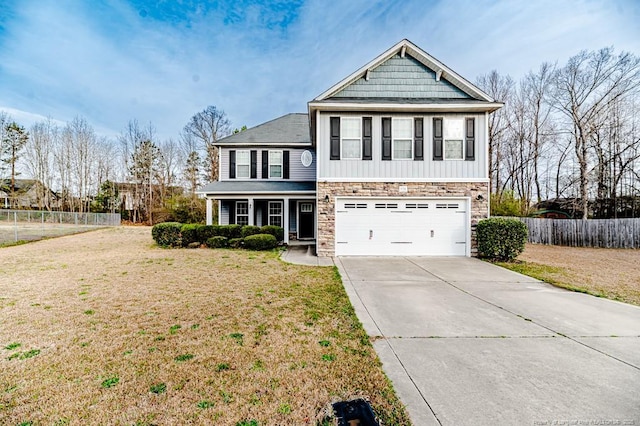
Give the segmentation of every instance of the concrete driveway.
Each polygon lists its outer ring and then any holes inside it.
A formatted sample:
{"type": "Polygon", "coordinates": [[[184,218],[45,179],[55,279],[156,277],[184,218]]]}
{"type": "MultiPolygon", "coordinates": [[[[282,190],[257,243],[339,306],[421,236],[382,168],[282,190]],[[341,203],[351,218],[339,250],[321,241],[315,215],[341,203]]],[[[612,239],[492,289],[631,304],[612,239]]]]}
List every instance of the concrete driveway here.
{"type": "Polygon", "coordinates": [[[335,261],[355,310],[369,335],[375,337],[374,346],[401,399],[406,404],[414,425],[640,425],[640,308],[634,306],[556,288],[533,279],[471,258],[383,257],[338,257],[335,261]]]}

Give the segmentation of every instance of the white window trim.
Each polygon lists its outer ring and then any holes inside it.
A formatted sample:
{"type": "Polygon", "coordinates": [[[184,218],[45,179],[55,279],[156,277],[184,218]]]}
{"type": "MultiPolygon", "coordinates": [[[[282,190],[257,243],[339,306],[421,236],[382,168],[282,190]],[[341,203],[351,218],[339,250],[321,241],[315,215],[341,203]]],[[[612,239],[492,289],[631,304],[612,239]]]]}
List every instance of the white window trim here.
{"type": "Polygon", "coordinates": [[[268,153],[268,160],[269,158],[268,169],[269,179],[283,179],[284,171],[284,155],[283,150],[269,150],[268,153]],[[280,154],[280,163],[273,163],[271,160],[271,153],[275,153],[277,152],[281,153],[280,154]],[[271,172],[271,167],[275,165],[279,165],[280,167],[280,176],[273,176],[271,172]]]}
{"type": "MultiPolygon", "coordinates": [[[[466,130],[465,127],[465,121],[462,117],[462,123],[463,129],[462,127],[463,136],[461,139],[457,139],[447,138],[444,137],[446,122],[451,120],[451,118],[443,117],[443,143],[442,147],[443,161],[464,161],[466,153],[466,147],[464,135],[466,130]],[[451,159],[447,158],[446,153],[446,141],[462,141],[462,154],[461,158],[455,158],[451,159]]],[[[457,120],[460,118],[454,118],[457,120]]]]}
{"type": "Polygon", "coordinates": [[[362,160],[362,135],[363,131],[362,126],[362,117],[341,117],[340,122],[340,159],[352,161],[353,160],[362,160]],[[358,149],[358,156],[354,157],[345,157],[344,152],[344,139],[356,139],[354,138],[344,138],[343,121],[344,119],[351,120],[357,120],[359,124],[358,149]]]}
{"type": "Polygon", "coordinates": [[[284,209],[283,202],[281,201],[269,201],[267,206],[268,212],[267,210],[268,216],[268,224],[271,225],[272,223],[272,217],[279,217],[281,225],[278,225],[284,228],[284,209]],[[271,214],[271,207],[275,204],[281,205],[280,206],[280,213],[279,215],[273,214],[271,214]]]}
{"type": "Polygon", "coordinates": [[[247,225],[249,222],[249,205],[248,201],[237,201],[235,204],[235,224],[238,224],[238,218],[241,217],[246,217],[247,219],[247,225]],[[246,214],[243,213],[241,214],[238,213],[239,207],[242,204],[246,206],[246,214]]]}
{"type": "Polygon", "coordinates": [[[250,179],[251,177],[251,154],[250,150],[237,150],[236,153],[236,163],[235,165],[236,169],[235,171],[236,179],[250,179]],[[246,177],[244,176],[240,176],[239,170],[241,169],[238,167],[243,165],[248,166],[248,173],[246,177]],[[248,162],[246,163],[241,164],[239,161],[240,156],[239,154],[241,153],[247,153],[248,162]]]}
{"type": "Polygon", "coordinates": [[[391,128],[392,132],[391,139],[391,148],[392,160],[403,161],[408,161],[413,160],[414,156],[414,151],[415,131],[414,127],[415,117],[392,117],[392,123],[391,128]],[[395,158],[395,141],[396,139],[394,134],[396,127],[394,124],[397,120],[410,120],[411,124],[410,129],[411,127],[410,147],[411,153],[410,157],[406,158],[395,158]]]}

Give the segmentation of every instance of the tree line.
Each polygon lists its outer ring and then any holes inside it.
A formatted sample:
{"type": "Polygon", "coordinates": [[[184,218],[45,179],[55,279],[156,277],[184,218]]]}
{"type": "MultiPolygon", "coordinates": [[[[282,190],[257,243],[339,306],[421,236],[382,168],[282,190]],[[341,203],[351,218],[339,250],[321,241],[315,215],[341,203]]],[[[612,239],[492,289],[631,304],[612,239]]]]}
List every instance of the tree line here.
{"type": "Polygon", "coordinates": [[[17,123],[5,112],[0,111],[0,185],[0,189],[9,194],[10,207],[16,207],[18,198],[16,183],[23,174],[41,184],[34,187],[37,192],[37,208],[47,210],[60,210],[78,212],[121,212],[124,218],[134,222],[154,222],[167,219],[167,215],[176,214],[191,216],[174,218],[186,221],[202,220],[204,213],[203,201],[194,194],[202,183],[216,180],[219,172],[215,141],[231,133],[231,124],[224,111],[210,105],[204,110],[194,114],[176,139],[160,140],[152,123],[144,125],[131,119],[117,137],[109,138],[98,135],[93,127],[81,116],[61,126],[49,119],[38,122],[27,129],[17,123]]]}
{"type": "MultiPolygon", "coordinates": [[[[545,62],[516,82],[509,76],[493,71],[478,78],[477,85],[494,99],[504,102],[504,107],[489,116],[489,172],[493,214],[527,214],[540,206],[539,201],[560,200],[579,217],[640,217],[640,58],[626,52],[616,54],[612,47],[595,51],[583,51],[561,64],[545,62]]],[[[84,118],[78,117],[62,127],[46,119],[26,129],[13,121],[10,116],[0,110],[0,184],[4,180],[4,190],[14,196],[16,179],[22,172],[40,183],[39,208],[75,211],[121,211],[127,219],[137,222],[154,222],[154,215],[166,214],[166,210],[203,215],[202,201],[195,196],[196,189],[204,183],[217,180],[219,169],[216,141],[232,132],[231,124],[224,111],[210,105],[191,117],[176,139],[159,140],[152,124],[143,125],[131,119],[117,138],[100,137],[84,118]],[[49,188],[56,192],[56,206],[46,192],[49,188]]]]}
{"type": "Polygon", "coordinates": [[[509,76],[493,71],[477,79],[477,85],[492,97],[505,103],[503,108],[489,116],[489,164],[493,208],[506,214],[529,214],[541,200],[565,201],[557,203],[573,210],[577,217],[640,217],[640,58],[626,52],[616,54],[611,46],[595,51],[583,51],[572,57],[563,65],[545,62],[516,82],[509,76]]]}

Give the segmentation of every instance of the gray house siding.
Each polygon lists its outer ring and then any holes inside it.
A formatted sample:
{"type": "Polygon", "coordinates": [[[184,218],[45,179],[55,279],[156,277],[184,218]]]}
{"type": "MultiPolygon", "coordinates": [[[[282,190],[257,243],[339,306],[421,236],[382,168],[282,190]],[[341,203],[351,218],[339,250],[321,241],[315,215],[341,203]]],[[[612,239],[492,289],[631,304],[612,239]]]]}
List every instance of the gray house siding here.
{"type": "MultiPolygon", "coordinates": [[[[314,181],[316,177],[316,155],[314,150],[310,147],[304,149],[287,147],[279,148],[271,148],[273,149],[290,151],[289,170],[289,180],[294,181],[314,181]],[[311,152],[313,160],[309,167],[303,167],[301,160],[302,153],[307,149],[311,152]]],[[[229,152],[232,148],[222,147],[220,155],[220,181],[224,181],[229,180],[229,152]]],[[[239,150],[257,150],[257,179],[262,179],[262,156],[261,151],[269,149],[267,148],[245,147],[238,147],[232,149],[239,150]]]]}
{"type": "Polygon", "coordinates": [[[331,98],[395,98],[418,99],[472,99],[470,96],[446,80],[446,76],[441,76],[440,81],[436,81],[436,72],[408,55],[402,58],[397,54],[369,72],[369,79],[362,77],[336,94],[331,98]]]}
{"type": "Polygon", "coordinates": [[[337,180],[362,179],[370,179],[380,181],[387,179],[405,179],[409,181],[418,179],[445,180],[486,179],[488,176],[487,167],[486,129],[485,113],[410,114],[321,113],[317,128],[318,180],[329,179],[337,180]],[[424,161],[406,160],[400,160],[382,161],[382,121],[382,117],[424,117],[424,161]],[[466,118],[475,117],[475,161],[453,160],[433,161],[433,130],[432,117],[466,118]],[[330,160],[330,116],[353,117],[372,117],[372,160],[350,159],[330,160]]]}

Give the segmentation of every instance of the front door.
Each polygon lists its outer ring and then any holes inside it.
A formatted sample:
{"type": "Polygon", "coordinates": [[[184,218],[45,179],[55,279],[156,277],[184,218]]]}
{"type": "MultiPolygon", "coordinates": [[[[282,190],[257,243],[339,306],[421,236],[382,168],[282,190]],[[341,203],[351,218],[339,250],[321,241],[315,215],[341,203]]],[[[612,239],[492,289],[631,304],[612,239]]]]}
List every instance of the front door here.
{"type": "Polygon", "coordinates": [[[314,202],[298,202],[298,239],[314,239],[314,202]]]}

